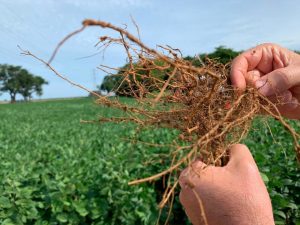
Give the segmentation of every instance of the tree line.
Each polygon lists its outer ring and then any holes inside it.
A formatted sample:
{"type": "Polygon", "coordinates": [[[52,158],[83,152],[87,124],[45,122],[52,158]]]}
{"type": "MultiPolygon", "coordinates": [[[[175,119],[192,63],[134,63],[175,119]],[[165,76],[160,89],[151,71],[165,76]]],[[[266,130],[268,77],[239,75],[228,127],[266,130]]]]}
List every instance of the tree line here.
{"type": "MultiPolygon", "coordinates": [[[[116,74],[112,75],[105,76],[101,85],[98,87],[100,91],[113,92],[117,95],[122,96],[131,96],[133,93],[132,89],[135,87],[129,87],[127,82],[122,82],[123,78],[122,74],[129,68],[129,64],[122,66],[116,74]]],[[[212,59],[223,64],[227,64],[237,56],[237,55],[241,53],[230,48],[227,48],[223,46],[218,46],[213,52],[206,54],[200,54],[196,57],[188,56],[184,57],[184,59],[189,61],[195,66],[201,66],[201,63],[205,63],[207,60],[212,59]]],[[[149,72],[152,74],[150,75],[162,80],[166,80],[168,77],[166,74],[167,71],[163,72],[155,69],[149,72]]],[[[155,60],[154,63],[161,66],[162,62],[158,60],[155,60]]],[[[137,72],[137,74],[142,74],[146,73],[145,69],[137,72]]],[[[139,67],[138,62],[133,66],[139,67]]],[[[147,80],[143,80],[143,82],[147,82],[147,80]]],[[[130,76],[129,79],[133,79],[130,76]]],[[[137,77],[136,79],[142,79],[137,77]]]]}
{"type": "Polygon", "coordinates": [[[31,99],[34,93],[39,96],[41,96],[43,92],[42,91],[42,86],[49,83],[40,76],[36,76],[32,74],[28,71],[20,66],[17,66],[5,64],[0,65],[0,93],[9,93],[12,103],[16,102],[16,98],[17,94],[21,95],[26,102],[31,99]]]}

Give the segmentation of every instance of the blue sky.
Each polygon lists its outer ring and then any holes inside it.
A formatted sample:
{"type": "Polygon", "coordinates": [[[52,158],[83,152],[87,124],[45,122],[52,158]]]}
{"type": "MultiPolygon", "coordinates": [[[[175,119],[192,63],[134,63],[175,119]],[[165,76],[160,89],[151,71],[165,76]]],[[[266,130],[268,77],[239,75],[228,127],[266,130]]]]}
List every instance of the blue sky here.
{"type": "MultiPolygon", "coordinates": [[[[5,63],[22,66],[34,74],[44,77],[49,83],[44,89],[43,98],[70,97],[75,96],[87,96],[86,92],[70,85],[56,76],[40,63],[29,57],[21,56],[17,45],[29,50],[36,55],[45,59],[49,58],[57,43],[67,34],[81,26],[81,21],[86,18],[105,20],[120,26],[128,25],[128,29],[134,33],[135,29],[131,22],[131,15],[139,25],[142,41],[148,45],[155,48],[156,44],[167,45],[181,49],[184,55],[191,55],[213,51],[215,47],[222,45],[238,50],[246,49],[264,42],[274,42],[295,50],[300,50],[300,6],[299,1],[259,0],[246,1],[230,0],[209,1],[195,0],[70,0],[0,0],[0,64],[5,63]]],[[[100,55],[88,58],[80,58],[96,53],[98,49],[94,47],[98,37],[113,33],[99,28],[90,28],[73,38],[62,47],[53,64],[58,71],[86,87],[92,89],[102,81],[104,74],[95,68],[100,64],[104,64],[118,67],[125,64],[125,56],[122,48],[113,48],[108,51],[104,58],[100,55]]],[[[1,94],[0,100],[9,99],[6,94],[1,94]]]]}

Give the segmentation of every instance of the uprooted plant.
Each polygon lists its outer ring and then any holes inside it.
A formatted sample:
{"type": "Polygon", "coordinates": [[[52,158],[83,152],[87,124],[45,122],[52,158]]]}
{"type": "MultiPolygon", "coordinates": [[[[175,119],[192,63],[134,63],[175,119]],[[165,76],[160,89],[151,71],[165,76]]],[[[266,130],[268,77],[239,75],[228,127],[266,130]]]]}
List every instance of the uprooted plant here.
{"type": "Polygon", "coordinates": [[[160,46],[156,49],[150,48],[126,30],[103,21],[85,20],[81,29],[70,34],[60,42],[50,60],[47,62],[39,58],[28,51],[23,51],[23,54],[32,56],[46,65],[56,74],[70,83],[90,92],[97,97],[97,103],[107,107],[115,108],[124,111],[125,117],[99,118],[98,122],[132,122],[138,124],[142,129],[149,126],[174,128],[180,131],[179,138],[187,144],[170,148],[170,155],[172,162],[168,169],[149,177],[136,180],[128,183],[131,185],[149,181],[153,181],[161,177],[168,176],[167,186],[160,205],[161,209],[171,198],[178,183],[176,178],[178,170],[184,166],[189,166],[193,160],[200,158],[204,163],[219,166],[225,165],[228,158],[228,146],[241,141],[245,136],[251,127],[251,122],[256,115],[270,116],[276,118],[292,135],[298,160],[300,160],[300,147],[299,142],[300,136],[279,113],[276,105],[281,104],[279,95],[277,102],[272,102],[250,86],[242,93],[235,90],[230,84],[229,80],[230,66],[221,64],[208,59],[201,67],[196,67],[189,61],[183,59],[180,51],[167,46],[160,46]],[[113,30],[119,33],[119,38],[104,36],[100,37],[97,45],[104,50],[112,44],[118,44],[123,46],[127,55],[128,65],[120,72],[115,74],[119,69],[102,65],[98,67],[111,76],[118,76],[119,80],[113,92],[136,98],[136,104],[130,105],[122,102],[117,99],[99,95],[65,78],[52,67],[51,63],[61,45],[72,36],[82,31],[89,26],[96,26],[113,30]]]}

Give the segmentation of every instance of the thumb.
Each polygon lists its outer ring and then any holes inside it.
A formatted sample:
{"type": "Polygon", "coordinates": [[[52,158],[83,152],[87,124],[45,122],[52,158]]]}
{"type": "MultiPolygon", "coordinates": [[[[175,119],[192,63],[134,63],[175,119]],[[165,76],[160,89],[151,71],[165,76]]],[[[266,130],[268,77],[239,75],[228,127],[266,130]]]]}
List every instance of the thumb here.
{"type": "Polygon", "coordinates": [[[189,166],[182,171],[179,178],[179,183],[181,187],[181,188],[185,188],[187,186],[193,186],[191,183],[191,179],[192,179],[197,176],[198,178],[200,173],[203,173],[204,168],[208,167],[207,166],[206,164],[199,160],[196,160],[189,166]]]}
{"type": "Polygon", "coordinates": [[[273,71],[260,78],[260,79],[255,82],[255,85],[261,94],[268,96],[280,93],[287,90],[296,85],[300,84],[300,67],[294,66],[288,66],[290,67],[281,68],[273,71]]]}
{"type": "Polygon", "coordinates": [[[246,168],[249,166],[256,167],[256,164],[247,146],[242,144],[234,144],[236,145],[232,145],[230,149],[230,159],[228,163],[225,167],[230,170],[235,171],[241,171],[242,168],[246,168]]]}

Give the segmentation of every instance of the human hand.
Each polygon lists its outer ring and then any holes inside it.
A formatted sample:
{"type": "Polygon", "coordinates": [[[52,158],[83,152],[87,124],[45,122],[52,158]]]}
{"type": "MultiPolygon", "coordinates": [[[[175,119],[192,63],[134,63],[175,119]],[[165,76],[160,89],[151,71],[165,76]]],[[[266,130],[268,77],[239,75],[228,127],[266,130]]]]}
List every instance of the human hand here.
{"type": "Polygon", "coordinates": [[[181,187],[180,200],[185,209],[186,213],[191,221],[195,225],[205,224],[212,225],[267,225],[274,224],[271,201],[266,188],[253,158],[246,145],[237,144],[232,146],[230,150],[230,159],[227,165],[222,167],[207,166],[200,161],[196,161],[182,172],[180,176],[179,181],[181,187]]]}
{"type": "Polygon", "coordinates": [[[300,55],[275,44],[263,44],[246,51],[233,60],[231,72],[231,79],[233,86],[241,90],[245,89],[247,84],[257,87],[260,93],[268,97],[271,101],[276,102],[281,101],[277,106],[280,113],[284,116],[291,119],[300,119],[300,55]]]}

